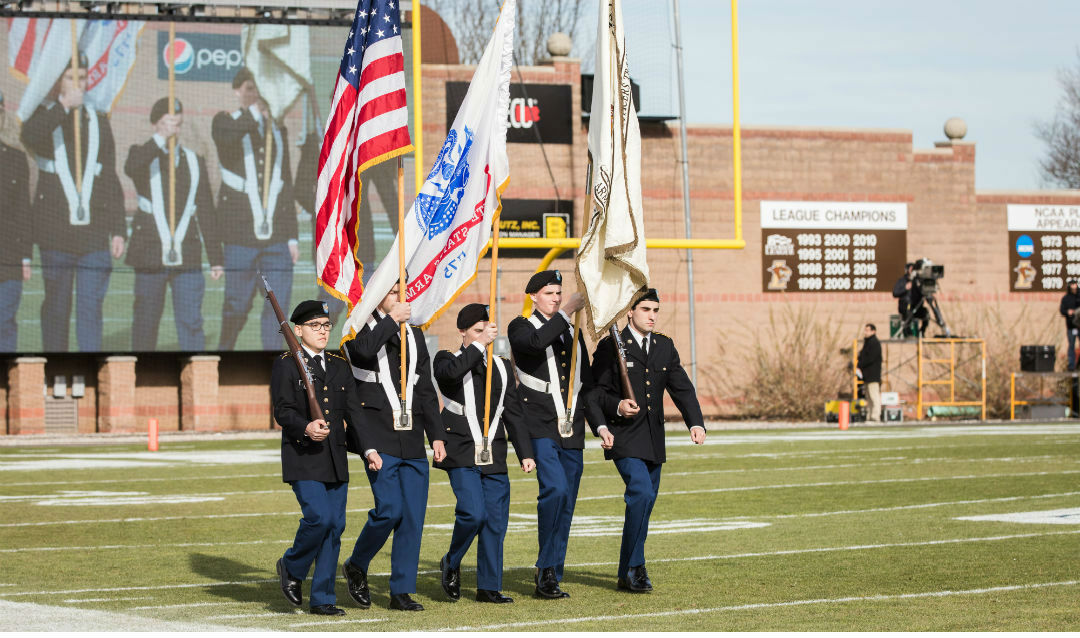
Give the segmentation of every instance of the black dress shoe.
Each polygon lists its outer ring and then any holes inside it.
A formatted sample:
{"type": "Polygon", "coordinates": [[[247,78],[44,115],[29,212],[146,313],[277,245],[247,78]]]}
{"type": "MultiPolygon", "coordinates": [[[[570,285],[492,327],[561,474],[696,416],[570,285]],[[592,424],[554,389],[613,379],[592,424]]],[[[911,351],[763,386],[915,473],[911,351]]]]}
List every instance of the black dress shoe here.
{"type": "Polygon", "coordinates": [[[419,603],[411,599],[410,594],[391,595],[389,608],[404,611],[423,611],[424,607],[419,603]]]}
{"type": "Polygon", "coordinates": [[[561,590],[555,575],[555,571],[554,567],[549,567],[538,571],[534,579],[536,583],[535,596],[546,599],[556,599],[570,596],[561,590]]]}
{"type": "Polygon", "coordinates": [[[286,599],[294,606],[302,606],[301,581],[294,580],[289,575],[283,564],[283,559],[279,559],[276,564],[276,570],[279,577],[281,590],[286,599]]]}
{"type": "Polygon", "coordinates": [[[342,572],[347,582],[348,590],[350,596],[361,608],[366,609],[370,607],[371,603],[369,590],[365,571],[355,567],[350,562],[346,561],[343,565],[342,572]]]}
{"type": "Polygon", "coordinates": [[[447,558],[445,554],[440,561],[441,581],[442,588],[446,594],[451,600],[456,601],[460,599],[460,569],[450,568],[447,558]]]}
{"type": "Polygon", "coordinates": [[[642,589],[644,591],[652,591],[653,587],[647,573],[646,567],[643,565],[638,568],[638,584],[642,589]]]}
{"type": "Polygon", "coordinates": [[[477,589],[475,600],[480,602],[500,604],[513,603],[513,598],[506,596],[495,590],[477,589]]]}
{"type": "Polygon", "coordinates": [[[652,587],[648,582],[647,575],[643,583],[641,576],[642,567],[631,567],[627,572],[626,576],[618,578],[617,589],[623,591],[627,591],[635,593],[643,593],[651,591],[652,587]]]}
{"type": "Polygon", "coordinates": [[[310,613],[317,615],[338,616],[346,615],[345,611],[331,604],[326,604],[324,605],[314,606],[310,608],[310,613]]]}

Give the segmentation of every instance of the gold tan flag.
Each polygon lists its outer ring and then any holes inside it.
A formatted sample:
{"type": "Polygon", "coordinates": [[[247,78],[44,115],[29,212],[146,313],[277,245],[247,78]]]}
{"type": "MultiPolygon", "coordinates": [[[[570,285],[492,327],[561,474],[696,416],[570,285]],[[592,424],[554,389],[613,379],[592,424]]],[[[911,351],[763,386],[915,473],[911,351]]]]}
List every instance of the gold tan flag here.
{"type": "Polygon", "coordinates": [[[646,254],[640,178],[641,147],[639,125],[632,98],[620,0],[600,0],[599,23],[588,140],[590,215],[577,257],[578,289],[586,296],[590,330],[598,337],[628,309],[636,292],[647,285],[649,276],[646,254]]]}

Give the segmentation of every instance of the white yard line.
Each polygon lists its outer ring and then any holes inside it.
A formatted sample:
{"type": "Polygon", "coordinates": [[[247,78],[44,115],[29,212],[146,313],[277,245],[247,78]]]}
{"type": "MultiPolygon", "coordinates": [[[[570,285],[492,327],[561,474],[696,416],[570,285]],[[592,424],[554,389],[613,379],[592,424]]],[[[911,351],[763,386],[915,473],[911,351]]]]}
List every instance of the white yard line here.
{"type": "MultiPolygon", "coordinates": [[[[1057,531],[964,538],[941,539],[900,543],[865,544],[845,546],[811,548],[730,554],[723,554],[670,558],[651,558],[648,563],[677,563],[793,555],[804,554],[841,552],[903,547],[916,547],[989,542],[1080,534],[1080,530],[1055,530],[1057,531]]],[[[140,586],[105,588],[91,588],[74,590],[18,592],[0,592],[0,600],[11,597],[46,595],[51,596],[98,592],[159,591],[205,587],[232,586],[278,582],[278,578],[243,581],[191,583],[153,586],[140,586]]],[[[606,566],[618,565],[616,561],[568,563],[567,568],[606,566]]],[[[533,565],[507,566],[505,570],[535,570],[533,565]]],[[[438,574],[439,570],[421,570],[418,575],[438,574]]],[[[368,577],[381,577],[391,575],[387,573],[370,573],[368,577]]],[[[461,570],[468,572],[474,570],[464,565],[461,570]]]]}
{"type": "Polygon", "coordinates": [[[480,631],[503,630],[524,627],[536,627],[552,625],[562,625],[612,621],[623,622],[628,619],[643,618],[656,618],[789,607],[856,602],[878,602],[882,601],[981,595],[996,593],[1074,586],[1080,582],[1074,581],[1011,585],[964,590],[948,590],[899,594],[883,594],[822,599],[813,599],[767,603],[757,603],[698,609],[690,609],[634,614],[561,618],[542,620],[483,625],[448,627],[441,628],[434,631],[480,631]]]}
{"type": "MultiPolygon", "coordinates": [[[[1080,470],[1064,470],[1055,472],[1048,471],[931,477],[912,477],[885,479],[874,479],[855,481],[833,481],[806,483],[786,483],[782,484],[741,486],[692,490],[683,490],[661,491],[660,496],[668,496],[764,490],[829,487],[956,480],[979,480],[995,478],[1008,478],[1067,475],[1080,474],[1080,470]]],[[[155,517],[125,517],[127,518],[0,523],[0,528],[61,525],[152,522],[174,520],[201,520],[280,516],[297,516],[298,512],[291,511],[275,512],[167,516],[155,517]]],[[[621,492],[614,494],[587,496],[579,496],[577,502],[585,501],[621,499],[625,496],[621,492]]],[[[427,509],[442,509],[455,507],[455,502],[454,503],[428,504],[427,509]]],[[[512,501],[510,505],[534,505],[536,500],[512,501]]],[[[368,507],[360,509],[349,509],[346,513],[364,513],[368,511],[368,507]]]]}
{"type": "Polygon", "coordinates": [[[387,622],[389,618],[364,618],[360,619],[349,619],[333,620],[310,622],[290,624],[288,628],[294,628],[316,626],[320,626],[331,627],[346,624],[368,623],[387,622]]]}

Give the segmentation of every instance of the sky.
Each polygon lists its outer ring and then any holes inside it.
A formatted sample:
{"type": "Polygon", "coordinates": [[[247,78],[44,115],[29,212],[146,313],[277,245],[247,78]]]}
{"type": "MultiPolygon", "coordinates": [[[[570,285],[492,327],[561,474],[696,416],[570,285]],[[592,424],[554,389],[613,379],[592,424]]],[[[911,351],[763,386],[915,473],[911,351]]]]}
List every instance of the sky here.
{"type": "MultiPolygon", "coordinates": [[[[1052,117],[1061,95],[1058,70],[1080,64],[1080,0],[1030,0],[1023,2],[996,0],[742,0],[739,4],[740,109],[742,124],[904,129],[912,131],[915,148],[932,148],[934,142],[946,139],[942,127],[949,117],[961,117],[968,125],[966,140],[976,142],[976,187],[981,190],[1046,188],[1036,168],[1044,149],[1032,130],[1036,122],[1052,117]]],[[[730,124],[732,120],[731,27],[730,0],[680,0],[688,119],[689,124],[730,124]]],[[[678,113],[670,1],[623,0],[632,75],[642,86],[642,114],[678,113]]],[[[583,69],[591,70],[596,13],[584,17],[575,52],[583,58],[583,69]]]]}

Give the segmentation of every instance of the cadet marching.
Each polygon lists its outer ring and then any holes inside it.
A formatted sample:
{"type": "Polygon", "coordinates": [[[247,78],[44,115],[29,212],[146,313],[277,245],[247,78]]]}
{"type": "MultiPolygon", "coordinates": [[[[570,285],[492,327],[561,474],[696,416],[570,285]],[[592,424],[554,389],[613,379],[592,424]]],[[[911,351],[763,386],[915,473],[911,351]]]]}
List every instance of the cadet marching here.
{"type": "Polygon", "coordinates": [[[483,603],[514,603],[502,592],[503,546],[509,519],[510,485],[507,455],[512,444],[522,473],[535,471],[539,485],[534,597],[551,600],[571,597],[562,587],[570,529],[582,475],[586,422],[626,484],[624,526],[613,583],[617,591],[646,594],[654,588],[646,570],[645,543],[665,457],[663,394],[666,390],[679,410],[695,444],[703,444],[707,435],[696,393],[671,339],[654,331],[661,300],[654,288],[638,292],[616,344],[610,335],[599,342],[593,361],[580,334],[575,342],[573,316],[585,303],[579,294],[563,299],[561,273],[551,269],[532,276],[525,290],[535,309],[529,317],[516,317],[507,328],[512,358],[490,357],[488,349],[499,333],[483,304],[467,304],[456,317],[461,346],[429,356],[421,329],[409,326],[403,343],[400,327],[410,319],[410,304],[399,301],[395,285],[361,329],[343,344],[342,355],[325,351],[332,324],[326,302],[303,301],[290,316],[323,416],[311,421],[298,365],[287,352],[274,364],[271,388],[275,418],[282,428],[282,479],[292,487],[303,515],[293,544],[276,563],[282,593],[292,605],[303,606],[303,581],[310,576],[309,611],[321,615],[344,615],[334,591],[349,483],[347,452],[362,455],[375,504],[341,569],[350,597],[362,610],[372,606],[369,563],[393,534],[388,597],[391,610],[422,611],[424,606],[414,599],[429,481],[427,449],[431,448],[435,467],[447,473],[456,499],[454,529],[448,545],[438,548],[441,588],[450,602],[461,599],[463,557],[476,542],[475,601],[483,603]],[[620,346],[624,352],[629,389],[620,384],[620,346]],[[403,393],[400,370],[403,355],[407,371],[403,393]],[[490,374],[491,393],[484,392],[490,374]]]}

